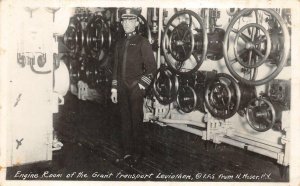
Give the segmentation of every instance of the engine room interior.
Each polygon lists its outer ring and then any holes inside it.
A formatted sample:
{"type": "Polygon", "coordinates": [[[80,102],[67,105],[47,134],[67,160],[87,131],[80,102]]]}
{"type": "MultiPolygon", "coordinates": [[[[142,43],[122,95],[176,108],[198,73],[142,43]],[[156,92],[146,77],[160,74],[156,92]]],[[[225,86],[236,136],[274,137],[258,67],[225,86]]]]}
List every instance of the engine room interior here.
{"type": "MultiPolygon", "coordinates": [[[[6,180],[76,180],[113,181],[208,181],[289,182],[291,128],[291,88],[292,74],[291,51],[292,23],[291,8],[206,8],[200,7],[186,8],[138,7],[31,7],[16,6],[13,11],[19,19],[11,23],[10,34],[14,36],[14,43],[9,44],[9,63],[2,67],[7,69],[7,111],[5,116],[7,125],[1,130],[5,132],[4,148],[0,151],[1,162],[6,168],[6,180]],[[122,97],[123,89],[119,90],[120,82],[115,79],[116,63],[125,64],[126,60],[116,62],[118,53],[121,59],[127,58],[127,53],[120,55],[119,45],[130,37],[125,27],[134,18],[138,23],[132,33],[140,38],[151,51],[155,61],[156,68],[152,75],[141,77],[149,86],[138,85],[143,88],[136,90],[143,93],[142,103],[143,119],[139,124],[143,132],[143,139],[137,138],[133,143],[139,140],[143,141],[143,160],[132,163],[118,159],[122,154],[124,135],[122,125],[124,118],[122,97]],[[118,102],[114,103],[112,99],[114,91],[118,91],[118,102]]],[[[138,43],[126,45],[123,50],[128,51],[138,43]]],[[[137,63],[127,68],[127,72],[140,66],[137,63]]],[[[143,64],[141,74],[147,70],[147,64],[143,64]]]]}

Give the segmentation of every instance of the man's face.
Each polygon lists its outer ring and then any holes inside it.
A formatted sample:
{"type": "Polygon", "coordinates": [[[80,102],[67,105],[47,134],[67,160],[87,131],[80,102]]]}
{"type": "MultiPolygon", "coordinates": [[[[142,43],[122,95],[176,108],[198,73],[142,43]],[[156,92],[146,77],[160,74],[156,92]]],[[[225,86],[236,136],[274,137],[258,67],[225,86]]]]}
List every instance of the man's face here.
{"type": "Polygon", "coordinates": [[[122,18],[122,21],[121,22],[123,26],[125,33],[129,33],[134,31],[136,26],[138,26],[139,22],[138,22],[136,17],[131,17],[129,18],[122,18]]]}

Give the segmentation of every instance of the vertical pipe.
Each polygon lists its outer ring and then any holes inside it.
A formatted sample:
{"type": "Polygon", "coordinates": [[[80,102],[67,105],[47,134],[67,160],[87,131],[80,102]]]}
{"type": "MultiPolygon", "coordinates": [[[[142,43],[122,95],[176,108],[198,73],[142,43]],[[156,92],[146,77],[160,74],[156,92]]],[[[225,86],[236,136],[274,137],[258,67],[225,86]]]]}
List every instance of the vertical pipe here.
{"type": "Polygon", "coordinates": [[[206,30],[207,28],[207,33],[211,32],[210,31],[209,18],[209,10],[210,9],[206,8],[204,14],[205,24],[206,30]]]}
{"type": "Polygon", "coordinates": [[[157,68],[159,68],[161,64],[161,49],[160,51],[161,45],[161,40],[163,28],[163,9],[161,8],[159,8],[159,18],[158,23],[159,21],[158,28],[158,45],[157,60],[157,68]]]}
{"type": "Polygon", "coordinates": [[[289,160],[290,154],[289,155],[290,149],[290,131],[289,129],[291,128],[287,127],[289,128],[285,128],[286,134],[285,148],[284,153],[283,165],[287,165],[289,164],[289,160]]]}
{"type": "Polygon", "coordinates": [[[152,21],[157,21],[156,10],[155,6],[153,9],[153,14],[152,21]]]}
{"type": "Polygon", "coordinates": [[[151,45],[152,43],[151,29],[149,25],[149,21],[153,21],[152,20],[148,20],[149,16],[148,18],[148,14],[149,8],[146,8],[145,11],[145,15],[142,14],[142,17],[143,15],[146,21],[145,25],[146,24],[148,25],[146,25],[149,30],[148,31],[148,40],[150,43],[151,45]]]}
{"type": "Polygon", "coordinates": [[[212,126],[211,122],[207,122],[206,133],[206,139],[204,140],[210,140],[210,134],[212,126]]]}
{"type": "Polygon", "coordinates": [[[116,9],[116,15],[115,13],[116,18],[115,16],[115,21],[119,23],[120,21],[120,19],[118,15],[119,11],[119,8],[116,9]]]}

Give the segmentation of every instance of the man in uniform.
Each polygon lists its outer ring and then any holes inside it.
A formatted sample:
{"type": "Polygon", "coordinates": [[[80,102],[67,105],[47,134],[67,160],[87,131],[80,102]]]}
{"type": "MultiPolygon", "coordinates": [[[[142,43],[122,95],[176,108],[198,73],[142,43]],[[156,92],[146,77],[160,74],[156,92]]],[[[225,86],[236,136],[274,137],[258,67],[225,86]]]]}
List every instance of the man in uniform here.
{"type": "Polygon", "coordinates": [[[144,154],[143,150],[144,140],[144,132],[142,127],[143,117],[143,98],[146,90],[150,84],[154,76],[154,72],[156,71],[156,64],[153,52],[150,44],[147,39],[137,34],[135,30],[139,23],[137,17],[140,13],[142,9],[134,8],[121,8],[120,10],[121,16],[121,22],[125,32],[125,37],[118,41],[115,48],[112,84],[111,97],[113,103],[119,103],[121,114],[121,123],[122,141],[121,141],[123,153],[121,159],[117,159],[117,161],[124,160],[131,164],[141,160],[144,154]]]}

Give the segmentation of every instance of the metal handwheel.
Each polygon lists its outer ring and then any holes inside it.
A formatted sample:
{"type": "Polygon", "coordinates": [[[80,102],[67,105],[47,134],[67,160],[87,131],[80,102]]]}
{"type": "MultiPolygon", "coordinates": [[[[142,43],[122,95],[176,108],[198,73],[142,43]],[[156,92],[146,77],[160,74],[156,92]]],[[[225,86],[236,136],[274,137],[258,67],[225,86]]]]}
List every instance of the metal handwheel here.
{"type": "Polygon", "coordinates": [[[241,94],[240,89],[236,81],[230,75],[222,73],[220,73],[216,75],[216,79],[207,86],[205,93],[205,104],[208,110],[211,114],[213,116],[217,118],[223,119],[227,119],[231,117],[238,111],[240,103],[241,98],[241,94]]]}
{"type": "Polygon", "coordinates": [[[246,109],[246,117],[249,124],[253,129],[259,132],[264,132],[272,128],[273,127],[275,122],[276,116],[275,110],[271,102],[270,102],[264,98],[260,97],[259,97],[250,101],[246,109]]]}
{"type": "Polygon", "coordinates": [[[198,70],[204,60],[206,56],[207,48],[207,35],[206,30],[204,24],[202,20],[195,12],[188,10],[179,11],[171,17],[167,24],[163,35],[162,42],[163,51],[166,61],[168,65],[172,71],[178,74],[184,74],[194,72],[198,70]]]}
{"type": "Polygon", "coordinates": [[[178,79],[176,75],[172,74],[172,72],[165,67],[163,65],[158,71],[155,77],[153,85],[154,94],[158,101],[162,104],[169,104],[174,101],[175,101],[178,89],[178,79]]]}
{"type": "Polygon", "coordinates": [[[187,85],[188,86],[180,86],[177,95],[177,103],[179,107],[183,112],[188,113],[196,109],[197,103],[197,96],[195,90],[191,87],[187,85]]]}
{"type": "Polygon", "coordinates": [[[73,17],[71,17],[70,20],[69,25],[63,37],[63,41],[66,46],[70,51],[70,52],[74,54],[78,54],[82,49],[84,40],[84,35],[82,29],[81,23],[79,17],[75,16],[73,17]]]}
{"type": "Polygon", "coordinates": [[[87,35],[86,42],[86,52],[92,57],[99,62],[104,62],[108,55],[111,45],[111,32],[109,26],[102,16],[100,15],[94,15],[89,21],[86,28],[87,32],[86,37],[87,35]]]}
{"type": "Polygon", "coordinates": [[[223,51],[226,65],[231,74],[238,80],[249,85],[262,85],[275,78],[281,71],[286,64],[289,53],[290,44],[289,33],[286,24],[279,14],[275,10],[269,9],[243,9],[234,16],[226,31],[223,46],[223,51]],[[244,16],[249,14],[255,14],[254,19],[250,17],[248,22],[239,29],[240,19],[244,19],[244,16]],[[273,36],[277,32],[281,33],[283,42],[276,42],[273,36]],[[267,16],[272,16],[272,23],[275,21],[278,26],[274,27],[270,26],[270,19],[263,19],[267,16]],[[281,57],[275,59],[270,55],[276,53],[281,57]],[[280,47],[280,51],[276,50],[280,47]]]}
{"type": "Polygon", "coordinates": [[[241,65],[247,68],[255,68],[260,66],[265,62],[268,57],[270,53],[271,47],[271,42],[270,37],[267,30],[262,26],[253,22],[242,27],[237,33],[234,43],[234,53],[236,58],[240,65],[241,65]],[[238,52],[238,42],[241,38],[245,43],[244,48],[238,52]],[[252,38],[250,38],[243,33],[246,29],[251,37],[252,38]],[[244,54],[248,54],[246,59],[241,58],[244,54]],[[262,34],[258,35],[258,32],[259,34],[261,29],[262,33],[262,34]]]}

